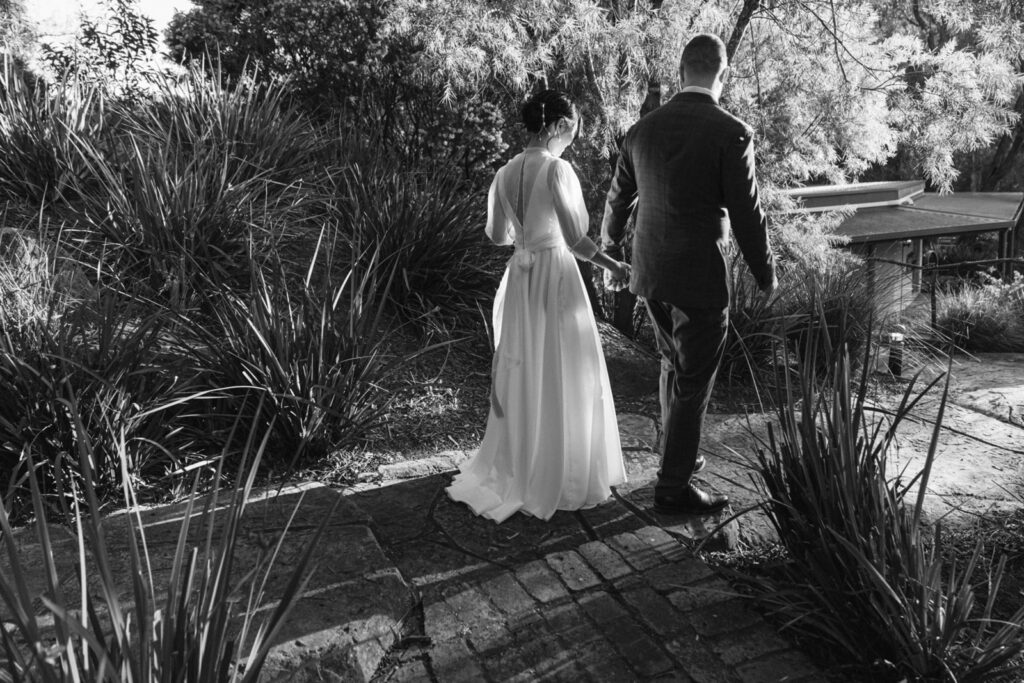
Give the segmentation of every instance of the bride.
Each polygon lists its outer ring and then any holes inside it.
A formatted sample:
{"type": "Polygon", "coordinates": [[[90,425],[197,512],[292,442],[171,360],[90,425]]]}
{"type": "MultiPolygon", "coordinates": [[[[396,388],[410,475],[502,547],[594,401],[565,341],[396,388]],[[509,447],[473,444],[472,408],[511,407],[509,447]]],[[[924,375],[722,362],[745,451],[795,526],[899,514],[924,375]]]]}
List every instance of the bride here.
{"type": "Polygon", "coordinates": [[[500,522],[519,511],[547,520],[558,510],[574,510],[595,505],[610,497],[610,488],[626,480],[612,396],[598,331],[580,272],[572,257],[588,260],[605,269],[619,286],[629,278],[629,266],[606,256],[587,235],[588,217],[579,182],[571,166],[559,156],[577,137],[581,121],[575,106],[563,92],[547,89],[531,98],[523,108],[523,122],[532,136],[524,150],[498,171],[489,189],[487,234],[496,245],[516,245],[495,297],[493,323],[496,347],[492,369],[491,405],[484,439],[478,452],[463,465],[446,492],[454,500],[468,504],[475,513],[500,522]]]}

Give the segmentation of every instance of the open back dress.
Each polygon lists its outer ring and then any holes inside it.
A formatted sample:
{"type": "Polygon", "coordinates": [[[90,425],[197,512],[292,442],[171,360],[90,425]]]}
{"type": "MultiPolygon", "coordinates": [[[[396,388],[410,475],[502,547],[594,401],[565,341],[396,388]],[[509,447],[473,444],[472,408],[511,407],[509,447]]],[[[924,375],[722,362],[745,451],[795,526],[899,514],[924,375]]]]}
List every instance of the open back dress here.
{"type": "Polygon", "coordinates": [[[491,407],[481,449],[462,465],[446,493],[454,500],[466,503],[475,513],[500,522],[519,511],[547,520],[558,510],[575,510],[595,505],[610,497],[611,487],[625,482],[625,472],[613,399],[596,322],[574,254],[585,259],[594,255],[598,247],[586,236],[588,217],[579,182],[570,164],[541,148],[529,148],[499,169],[489,191],[487,234],[498,245],[516,245],[494,299],[493,324],[496,346],[492,376],[491,407]]]}

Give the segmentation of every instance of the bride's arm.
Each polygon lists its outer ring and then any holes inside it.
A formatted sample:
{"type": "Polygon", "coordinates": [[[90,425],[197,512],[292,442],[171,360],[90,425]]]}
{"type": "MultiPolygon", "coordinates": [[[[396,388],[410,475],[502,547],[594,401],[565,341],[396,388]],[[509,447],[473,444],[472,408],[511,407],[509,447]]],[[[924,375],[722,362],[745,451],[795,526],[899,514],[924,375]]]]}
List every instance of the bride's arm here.
{"type": "Polygon", "coordinates": [[[504,246],[513,244],[513,231],[511,227],[511,222],[506,215],[498,194],[499,173],[495,177],[491,184],[488,195],[488,217],[485,229],[486,234],[496,245],[504,246]]]}
{"type": "Polygon", "coordinates": [[[617,278],[627,277],[628,266],[601,252],[596,244],[586,235],[589,219],[578,178],[568,162],[558,159],[552,165],[549,182],[553,197],[556,214],[566,242],[578,258],[589,261],[609,271],[617,278]]]}

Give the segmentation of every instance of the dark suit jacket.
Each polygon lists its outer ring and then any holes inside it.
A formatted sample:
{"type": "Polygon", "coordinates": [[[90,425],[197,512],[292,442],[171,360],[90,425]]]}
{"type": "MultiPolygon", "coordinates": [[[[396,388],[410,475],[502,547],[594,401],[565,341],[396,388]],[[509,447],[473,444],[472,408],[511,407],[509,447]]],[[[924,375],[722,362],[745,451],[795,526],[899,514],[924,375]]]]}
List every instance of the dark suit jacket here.
{"type": "Polygon", "coordinates": [[[625,136],[607,199],[602,229],[604,251],[620,261],[627,220],[635,204],[636,216],[630,288],[637,295],[683,307],[726,308],[729,298],[727,251],[729,224],[741,252],[760,286],[772,281],[774,262],[755,177],[752,129],[717,105],[709,95],[682,92],[638,121],[625,136]]]}

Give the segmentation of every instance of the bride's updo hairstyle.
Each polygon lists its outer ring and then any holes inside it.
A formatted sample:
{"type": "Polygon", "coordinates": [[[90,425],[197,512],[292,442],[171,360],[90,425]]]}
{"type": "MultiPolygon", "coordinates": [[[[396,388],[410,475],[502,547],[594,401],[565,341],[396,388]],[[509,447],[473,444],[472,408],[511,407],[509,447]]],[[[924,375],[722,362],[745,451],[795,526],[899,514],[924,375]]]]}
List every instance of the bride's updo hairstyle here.
{"type": "Polygon", "coordinates": [[[526,129],[531,133],[538,134],[546,127],[564,118],[571,119],[577,117],[577,109],[571,100],[563,91],[549,89],[540,92],[529,99],[522,108],[522,118],[526,129]]]}

